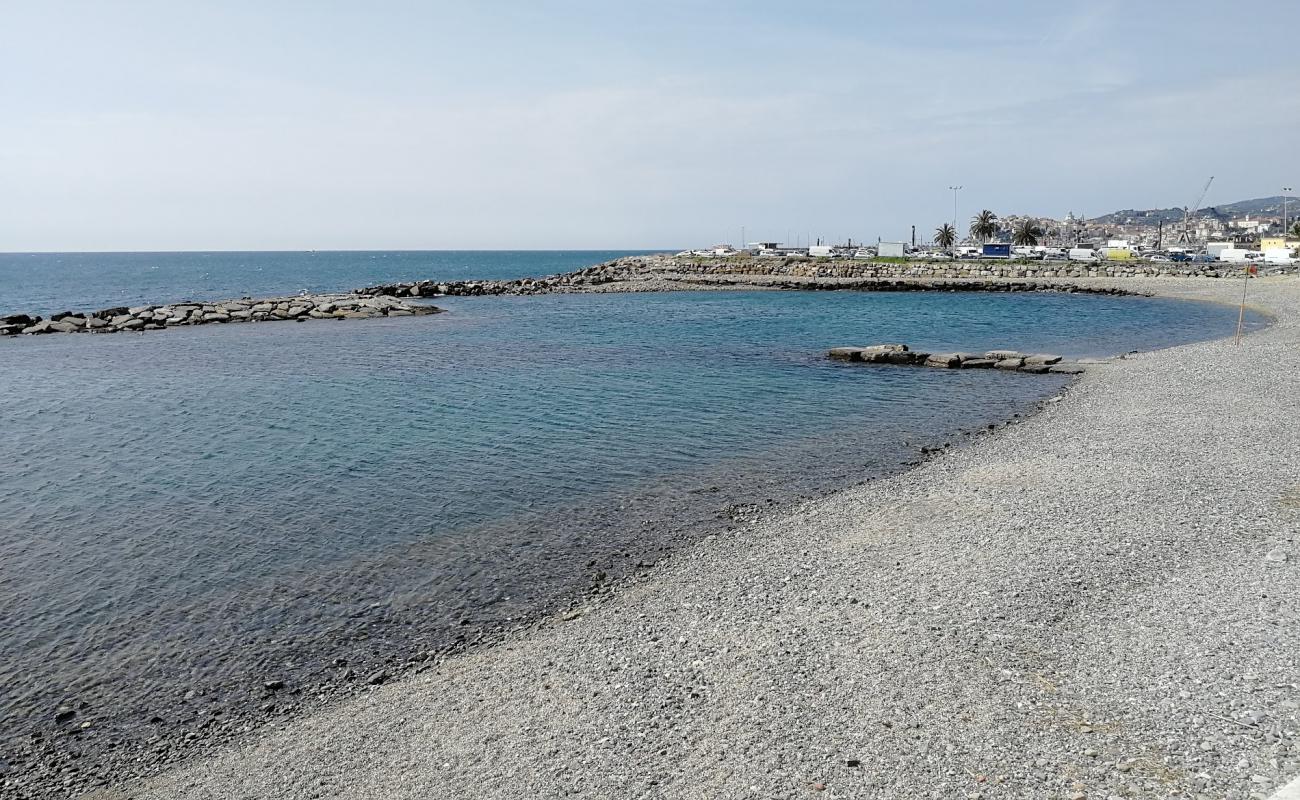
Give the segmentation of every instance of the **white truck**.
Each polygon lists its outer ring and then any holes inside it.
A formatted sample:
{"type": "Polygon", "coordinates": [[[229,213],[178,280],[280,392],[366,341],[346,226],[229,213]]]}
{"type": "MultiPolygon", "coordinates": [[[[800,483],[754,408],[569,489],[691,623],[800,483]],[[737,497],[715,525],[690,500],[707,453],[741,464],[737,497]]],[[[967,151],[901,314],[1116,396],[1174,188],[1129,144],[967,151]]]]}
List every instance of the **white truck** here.
{"type": "Polygon", "coordinates": [[[882,258],[887,257],[904,258],[907,254],[908,243],[904,242],[900,242],[880,241],[877,247],[877,256],[882,258]]]}
{"type": "Polygon", "coordinates": [[[1253,260],[1251,254],[1257,251],[1248,250],[1230,247],[1219,250],[1217,257],[1219,261],[1227,263],[1244,263],[1253,260]]]}
{"type": "Polygon", "coordinates": [[[1297,263],[1296,258],[1292,255],[1292,251],[1285,248],[1271,248],[1264,251],[1264,255],[1263,259],[1264,263],[1283,266],[1288,266],[1297,263]]]}

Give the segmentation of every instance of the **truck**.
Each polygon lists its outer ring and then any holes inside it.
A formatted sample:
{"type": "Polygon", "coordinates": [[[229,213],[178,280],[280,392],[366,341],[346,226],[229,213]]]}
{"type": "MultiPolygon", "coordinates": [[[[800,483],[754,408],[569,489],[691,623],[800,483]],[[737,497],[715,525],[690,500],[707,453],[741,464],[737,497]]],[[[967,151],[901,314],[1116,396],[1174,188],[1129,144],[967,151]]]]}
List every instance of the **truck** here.
{"type": "Polygon", "coordinates": [[[1218,258],[1219,254],[1224,250],[1230,249],[1234,249],[1231,242],[1208,242],[1206,246],[1206,252],[1210,257],[1218,258]]]}
{"type": "Polygon", "coordinates": [[[1006,259],[1011,257],[1011,245],[1006,243],[987,243],[982,246],[981,258],[995,258],[1006,259]]]}
{"type": "Polygon", "coordinates": [[[1229,247],[1219,250],[1217,257],[1219,261],[1229,263],[1244,263],[1253,259],[1249,254],[1256,252],[1249,250],[1229,247]]]}
{"type": "Polygon", "coordinates": [[[877,257],[887,257],[902,258],[906,257],[908,244],[905,242],[894,242],[880,241],[877,247],[877,257]]]}
{"type": "Polygon", "coordinates": [[[1124,261],[1133,260],[1135,256],[1135,252],[1127,247],[1106,247],[1101,250],[1102,256],[1105,260],[1112,261],[1124,261]]]}
{"type": "Polygon", "coordinates": [[[1070,248],[1067,254],[1068,260],[1073,261],[1093,261],[1097,259],[1096,251],[1090,248],[1080,247],[1070,248]]]}
{"type": "Polygon", "coordinates": [[[1264,251],[1264,263],[1269,264],[1288,266],[1294,264],[1296,260],[1291,250],[1284,248],[1271,248],[1264,251]]]}

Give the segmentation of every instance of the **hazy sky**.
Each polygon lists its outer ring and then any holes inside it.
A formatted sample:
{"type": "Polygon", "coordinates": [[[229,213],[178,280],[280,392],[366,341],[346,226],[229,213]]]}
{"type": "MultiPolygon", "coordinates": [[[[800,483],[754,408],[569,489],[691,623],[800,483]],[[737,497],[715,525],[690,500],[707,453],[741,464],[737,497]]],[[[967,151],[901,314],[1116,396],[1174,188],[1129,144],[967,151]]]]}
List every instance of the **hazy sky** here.
{"type": "Polygon", "coordinates": [[[1300,3],[1094,2],[586,2],[281,2],[70,2],[0,0],[0,250],[687,247],[748,238],[907,238],[913,223],[925,234],[952,216],[951,184],[960,182],[962,225],[977,208],[1054,215],[1189,204],[1212,173],[1210,204],[1279,193],[1283,185],[1300,186],[1300,3]]]}

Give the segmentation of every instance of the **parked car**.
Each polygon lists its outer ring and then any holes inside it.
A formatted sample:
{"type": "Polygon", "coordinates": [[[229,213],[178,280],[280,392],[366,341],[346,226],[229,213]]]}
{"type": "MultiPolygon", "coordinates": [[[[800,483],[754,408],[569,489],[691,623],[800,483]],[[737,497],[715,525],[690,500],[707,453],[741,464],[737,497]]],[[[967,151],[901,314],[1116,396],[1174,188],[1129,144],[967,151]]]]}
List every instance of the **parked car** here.
{"type": "Polygon", "coordinates": [[[1208,254],[1198,254],[1190,258],[1193,263],[1216,263],[1218,259],[1208,254]]]}
{"type": "Polygon", "coordinates": [[[1145,256],[1146,260],[1153,262],[1163,262],[1167,263],[1173,260],[1171,257],[1159,254],[1150,254],[1145,256]]]}
{"type": "Polygon", "coordinates": [[[1182,252],[1176,252],[1169,255],[1168,260],[1178,263],[1185,263],[1194,261],[1193,256],[1182,252]]]}

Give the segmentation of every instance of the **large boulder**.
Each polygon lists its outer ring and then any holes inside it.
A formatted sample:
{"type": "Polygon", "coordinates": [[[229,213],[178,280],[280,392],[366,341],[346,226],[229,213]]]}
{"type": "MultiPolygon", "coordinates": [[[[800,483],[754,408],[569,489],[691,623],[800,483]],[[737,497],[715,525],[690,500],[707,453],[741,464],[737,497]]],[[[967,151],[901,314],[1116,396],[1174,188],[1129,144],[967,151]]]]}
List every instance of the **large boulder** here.
{"type": "Polygon", "coordinates": [[[994,366],[997,369],[1012,371],[1018,370],[1023,366],[1024,358],[1005,358],[997,360],[994,366]]]}
{"type": "Polygon", "coordinates": [[[918,357],[922,362],[929,354],[920,354],[905,350],[891,350],[873,354],[874,360],[885,363],[903,365],[909,365],[918,363],[918,357]]]}
{"type": "Polygon", "coordinates": [[[960,364],[961,369],[970,369],[993,368],[997,362],[993,359],[985,358],[971,358],[969,359],[963,359],[960,364]]]}
{"type": "Polygon", "coordinates": [[[832,348],[828,352],[828,357],[832,359],[851,361],[860,360],[860,355],[864,348],[860,347],[845,346],[832,348]]]}
{"type": "Polygon", "coordinates": [[[1061,356],[1049,354],[1035,354],[1027,356],[1024,360],[1025,366],[1048,366],[1058,363],[1062,360],[1061,356]]]}
{"type": "Polygon", "coordinates": [[[962,359],[958,353],[945,353],[941,354],[932,354],[928,356],[924,362],[924,366],[938,368],[946,368],[950,369],[960,367],[962,363],[962,359]]]}

